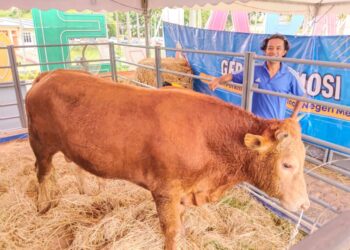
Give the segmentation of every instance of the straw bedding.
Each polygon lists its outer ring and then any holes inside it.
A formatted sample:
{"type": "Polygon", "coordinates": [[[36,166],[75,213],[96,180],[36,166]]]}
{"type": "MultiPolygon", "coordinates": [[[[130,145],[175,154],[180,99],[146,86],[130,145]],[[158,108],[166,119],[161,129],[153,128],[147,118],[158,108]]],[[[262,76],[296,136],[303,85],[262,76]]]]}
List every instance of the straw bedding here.
{"type": "MultiPolygon", "coordinates": [[[[59,152],[54,158],[54,164],[61,197],[57,207],[53,208],[43,215],[38,215],[36,208],[37,184],[34,167],[34,157],[27,140],[0,144],[0,249],[163,249],[163,239],[154,203],[149,192],[137,186],[126,181],[114,180],[106,180],[100,191],[98,190],[97,177],[86,174],[89,183],[88,194],[80,195],[78,191],[78,183],[75,176],[75,164],[66,162],[63,155],[59,152]]],[[[230,191],[220,202],[186,210],[184,223],[185,235],[180,244],[182,249],[283,249],[287,246],[290,235],[294,225],[276,217],[253,199],[243,190],[237,188],[230,191]]],[[[299,233],[296,240],[299,241],[303,236],[299,233]]]]}

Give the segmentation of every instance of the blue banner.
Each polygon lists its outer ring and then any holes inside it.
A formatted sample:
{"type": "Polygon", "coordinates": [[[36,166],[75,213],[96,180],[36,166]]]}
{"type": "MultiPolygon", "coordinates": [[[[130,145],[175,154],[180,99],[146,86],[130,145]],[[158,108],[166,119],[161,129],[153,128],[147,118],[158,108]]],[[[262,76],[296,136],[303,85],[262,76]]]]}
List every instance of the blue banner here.
{"type": "MultiPolygon", "coordinates": [[[[163,23],[165,43],[166,47],[175,48],[233,52],[243,53],[249,51],[254,52],[259,55],[264,54],[260,47],[263,40],[270,35],[207,30],[189,27],[168,23],[163,23]]],[[[288,63],[296,72],[305,91],[310,98],[343,105],[350,106],[350,71],[345,69],[311,65],[288,63]]],[[[304,134],[346,147],[350,147],[350,112],[343,110],[314,104],[304,103],[302,110],[306,115],[300,122],[304,134]]],[[[287,57],[293,58],[350,63],[350,36],[286,36],[291,44],[287,57]]],[[[237,72],[243,70],[244,57],[235,57],[197,53],[184,53],[193,70],[194,74],[209,77],[213,76],[217,77],[224,74],[237,72]]],[[[219,97],[236,105],[240,105],[241,100],[240,93],[242,88],[223,85],[214,91],[209,90],[207,82],[194,80],[194,90],[219,97]]],[[[287,116],[289,116],[295,104],[295,100],[288,100],[288,106],[287,116]]],[[[175,52],[167,51],[167,56],[175,56],[175,52]]]]}

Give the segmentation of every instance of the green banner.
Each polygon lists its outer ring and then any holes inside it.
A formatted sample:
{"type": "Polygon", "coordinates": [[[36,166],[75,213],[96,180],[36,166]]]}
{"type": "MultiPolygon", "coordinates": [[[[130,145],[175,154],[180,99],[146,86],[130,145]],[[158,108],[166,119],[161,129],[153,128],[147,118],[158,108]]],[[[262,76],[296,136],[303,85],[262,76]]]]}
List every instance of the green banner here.
{"type": "MultiPolygon", "coordinates": [[[[32,9],[32,15],[37,45],[64,44],[69,44],[70,39],[91,38],[107,38],[107,32],[105,18],[104,14],[75,14],[77,13],[70,14],[54,9],[46,11],[42,11],[38,9],[32,9]]],[[[69,57],[70,48],[67,46],[39,47],[38,50],[39,59],[40,63],[57,62],[66,61],[69,57]]],[[[63,64],[53,64],[49,65],[41,65],[41,71],[46,71],[61,68],[72,68],[72,66],[63,64]]],[[[105,71],[110,65],[101,65],[101,70],[105,71]]]]}

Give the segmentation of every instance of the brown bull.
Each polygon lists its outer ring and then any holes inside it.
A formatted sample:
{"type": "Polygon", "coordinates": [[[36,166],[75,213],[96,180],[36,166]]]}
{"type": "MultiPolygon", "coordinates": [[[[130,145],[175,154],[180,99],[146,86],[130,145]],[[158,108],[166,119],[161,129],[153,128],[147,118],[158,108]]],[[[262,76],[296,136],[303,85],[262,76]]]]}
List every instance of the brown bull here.
{"type": "Polygon", "coordinates": [[[194,92],[170,89],[152,90],[117,84],[76,71],[57,70],[40,77],[27,94],[26,104],[29,126],[30,143],[36,157],[37,176],[40,184],[38,200],[38,208],[42,213],[53,206],[52,195],[54,178],[52,172],[52,156],[59,151],[82,168],[98,176],[105,178],[128,180],[147,189],[152,193],[165,237],[165,249],[176,249],[176,237],[181,229],[181,220],[185,207],[218,200],[227,189],[238,183],[245,181],[258,187],[270,195],[279,198],[284,206],[290,210],[307,209],[309,204],[303,172],[305,151],[301,138],[300,127],[296,121],[289,119],[282,121],[261,119],[239,108],[212,97],[194,92]]]}

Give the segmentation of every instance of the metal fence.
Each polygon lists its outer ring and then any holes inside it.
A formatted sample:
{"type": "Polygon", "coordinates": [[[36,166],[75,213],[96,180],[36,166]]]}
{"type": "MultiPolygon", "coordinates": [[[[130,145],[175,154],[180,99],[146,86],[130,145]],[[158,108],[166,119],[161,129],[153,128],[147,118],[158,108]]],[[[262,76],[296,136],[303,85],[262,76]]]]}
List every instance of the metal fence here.
{"type": "MultiPolygon", "coordinates": [[[[259,89],[253,86],[255,60],[272,60],[302,64],[309,64],[350,69],[350,64],[328,62],[286,58],[275,58],[260,56],[250,52],[242,53],[238,53],[184,49],[178,49],[155,46],[156,47],[148,47],[140,45],[133,45],[118,43],[83,43],[85,44],[47,45],[43,45],[39,47],[58,46],[82,46],[97,45],[108,46],[109,57],[97,60],[81,60],[80,63],[93,63],[110,62],[110,70],[109,74],[103,77],[111,77],[114,82],[120,79],[127,80],[137,85],[144,87],[152,88],[152,86],[147,85],[134,79],[130,79],[118,74],[117,65],[125,64],[137,67],[141,67],[155,71],[158,87],[162,87],[162,73],[169,73],[207,81],[212,79],[190,74],[184,73],[161,68],[162,53],[166,51],[176,51],[188,53],[199,53],[215,55],[224,55],[244,58],[244,79],[243,84],[227,83],[229,84],[242,87],[242,99],[241,106],[246,110],[251,111],[252,96],[254,91],[255,92],[295,99],[300,101],[324,105],[324,106],[338,108],[348,111],[350,111],[350,107],[347,106],[334,104],[322,101],[259,89]],[[154,50],[155,67],[131,62],[123,59],[117,55],[116,48],[124,46],[140,48],[147,50],[154,50]]],[[[0,48],[8,51],[9,61],[9,65],[0,65],[0,69],[10,69],[12,73],[12,77],[13,81],[5,84],[0,84],[0,89],[11,86],[13,87],[15,92],[16,102],[0,103],[0,110],[5,107],[16,106],[18,110],[18,115],[4,116],[0,113],[0,122],[16,118],[20,120],[21,128],[27,128],[27,124],[23,99],[24,95],[23,90],[23,86],[31,85],[31,82],[21,81],[19,71],[19,69],[33,66],[40,66],[42,63],[18,64],[15,49],[34,47],[40,46],[8,46],[0,48]]],[[[305,135],[303,135],[303,139],[308,143],[323,148],[328,155],[321,160],[308,156],[307,158],[310,162],[318,164],[324,164],[326,160],[335,155],[347,157],[350,153],[350,149],[342,146],[331,143],[305,135]]],[[[241,186],[246,189],[256,197],[261,200],[271,208],[288,217],[295,222],[299,215],[285,210],[280,206],[278,201],[270,198],[261,191],[250,185],[245,184],[241,186]]],[[[312,171],[305,170],[305,173],[323,182],[347,193],[350,193],[350,187],[347,185],[312,171]]],[[[308,233],[323,225],[313,216],[304,215],[301,225],[303,230],[308,233]]],[[[312,202],[321,206],[335,215],[341,213],[340,209],[325,201],[319,198],[311,196],[310,198],[312,202]]],[[[340,167],[336,165],[326,164],[328,169],[349,177],[350,175],[350,169],[340,167]]],[[[44,63],[52,65],[60,64],[65,66],[77,62],[72,60],[68,61],[44,63]]]]}

